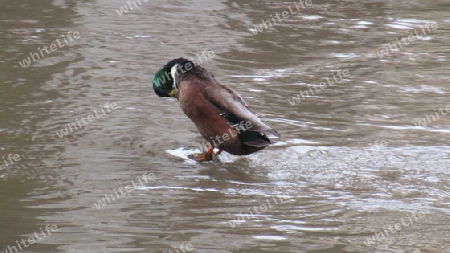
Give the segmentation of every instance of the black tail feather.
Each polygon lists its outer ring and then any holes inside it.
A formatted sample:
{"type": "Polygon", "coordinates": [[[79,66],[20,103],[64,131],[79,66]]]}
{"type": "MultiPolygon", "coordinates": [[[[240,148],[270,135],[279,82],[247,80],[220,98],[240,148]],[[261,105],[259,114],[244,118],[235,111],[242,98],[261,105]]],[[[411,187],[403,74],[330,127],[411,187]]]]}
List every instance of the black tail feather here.
{"type": "Polygon", "coordinates": [[[274,130],[270,129],[271,130],[259,131],[245,131],[240,133],[239,136],[241,138],[241,142],[246,145],[248,146],[257,147],[264,147],[268,146],[273,143],[274,143],[270,138],[269,136],[275,136],[272,138],[278,138],[279,134],[274,130]]]}

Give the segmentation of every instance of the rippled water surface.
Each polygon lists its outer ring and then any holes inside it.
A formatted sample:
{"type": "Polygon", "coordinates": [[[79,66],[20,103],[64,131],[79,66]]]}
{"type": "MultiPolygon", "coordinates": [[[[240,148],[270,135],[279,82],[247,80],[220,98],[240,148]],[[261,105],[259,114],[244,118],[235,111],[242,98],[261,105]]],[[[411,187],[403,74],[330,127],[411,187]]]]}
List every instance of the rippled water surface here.
{"type": "Polygon", "coordinates": [[[259,252],[380,252],[411,253],[450,252],[450,62],[450,3],[446,0],[313,1],[309,7],[292,1],[157,0],[137,3],[127,14],[119,15],[117,10],[128,3],[122,0],[75,1],[67,0],[2,0],[0,10],[0,252],[47,252],[259,252]],[[182,112],[176,99],[157,97],[150,86],[154,73],[169,60],[181,56],[196,59],[209,50],[215,53],[201,64],[214,73],[218,80],[239,92],[261,119],[283,135],[279,143],[253,155],[237,157],[222,153],[219,162],[197,164],[185,158],[204,142],[194,125],[182,112]],[[77,122],[96,112],[100,116],[75,130],[77,122]],[[24,69],[19,63],[34,53],[37,60],[24,69]],[[74,130],[61,138],[56,134],[71,122],[74,130]],[[56,50],[37,54],[58,40],[67,44],[55,45],[56,50]],[[41,238],[35,243],[29,242],[35,231],[41,238]],[[28,239],[28,246],[19,243],[28,239]]]}

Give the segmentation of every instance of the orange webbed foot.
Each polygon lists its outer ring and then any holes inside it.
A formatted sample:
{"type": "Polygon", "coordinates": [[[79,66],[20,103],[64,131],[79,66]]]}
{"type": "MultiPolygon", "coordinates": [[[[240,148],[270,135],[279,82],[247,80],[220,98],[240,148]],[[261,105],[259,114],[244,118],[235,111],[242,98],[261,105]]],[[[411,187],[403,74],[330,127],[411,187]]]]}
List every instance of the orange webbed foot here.
{"type": "Polygon", "coordinates": [[[212,158],[212,154],[204,153],[198,153],[194,154],[188,155],[188,158],[193,160],[197,162],[203,162],[210,161],[214,158],[212,158]]]}
{"type": "Polygon", "coordinates": [[[213,149],[210,149],[204,153],[200,153],[188,155],[188,158],[194,160],[198,162],[202,162],[214,160],[215,161],[221,161],[218,159],[218,155],[223,151],[221,150],[215,153],[214,154],[213,149]]]}

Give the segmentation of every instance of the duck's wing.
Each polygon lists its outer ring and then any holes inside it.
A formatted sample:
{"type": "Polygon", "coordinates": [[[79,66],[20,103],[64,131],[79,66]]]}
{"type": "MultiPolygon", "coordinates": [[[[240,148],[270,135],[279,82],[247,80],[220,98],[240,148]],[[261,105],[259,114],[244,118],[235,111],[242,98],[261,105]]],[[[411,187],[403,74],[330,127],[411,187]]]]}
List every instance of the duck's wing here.
{"type": "Polygon", "coordinates": [[[204,86],[204,96],[210,107],[212,108],[234,128],[242,122],[251,122],[253,126],[240,134],[242,140],[245,144],[258,147],[262,146],[266,146],[271,143],[270,138],[278,138],[279,134],[261,121],[248,107],[248,105],[240,95],[232,89],[213,80],[213,84],[204,86]]]}

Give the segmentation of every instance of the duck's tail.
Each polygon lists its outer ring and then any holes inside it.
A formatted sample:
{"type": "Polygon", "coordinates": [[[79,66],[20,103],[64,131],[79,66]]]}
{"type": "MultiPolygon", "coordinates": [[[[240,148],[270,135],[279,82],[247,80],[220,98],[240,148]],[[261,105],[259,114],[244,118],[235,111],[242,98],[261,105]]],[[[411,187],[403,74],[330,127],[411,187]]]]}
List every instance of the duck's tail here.
{"type": "Polygon", "coordinates": [[[265,130],[256,131],[248,130],[240,133],[239,135],[243,144],[254,147],[261,148],[268,146],[271,144],[275,143],[276,138],[277,139],[281,137],[280,136],[277,131],[276,131],[272,129],[269,129],[265,130]]]}

